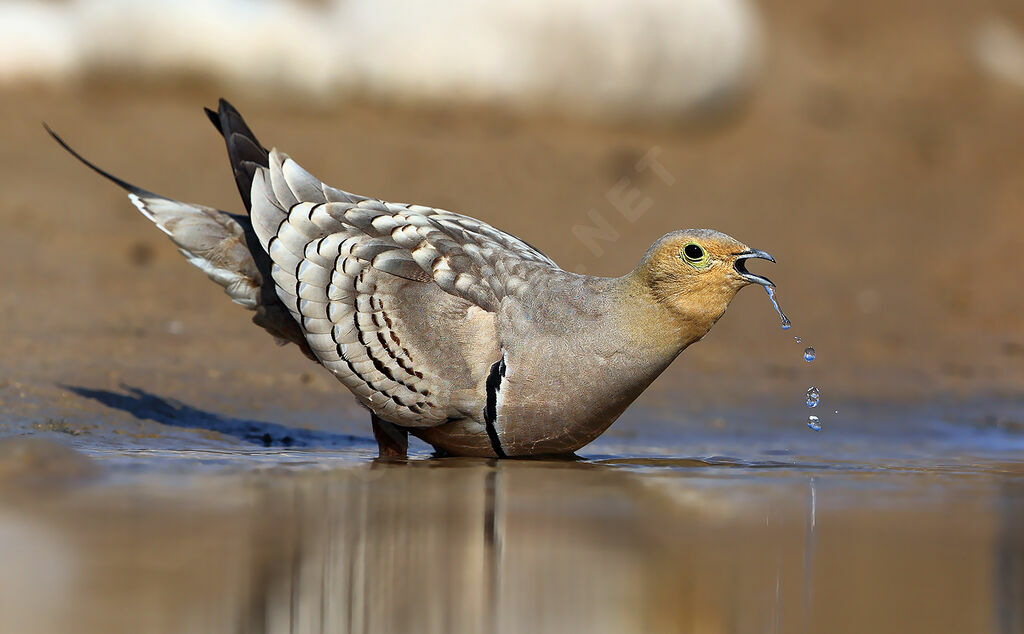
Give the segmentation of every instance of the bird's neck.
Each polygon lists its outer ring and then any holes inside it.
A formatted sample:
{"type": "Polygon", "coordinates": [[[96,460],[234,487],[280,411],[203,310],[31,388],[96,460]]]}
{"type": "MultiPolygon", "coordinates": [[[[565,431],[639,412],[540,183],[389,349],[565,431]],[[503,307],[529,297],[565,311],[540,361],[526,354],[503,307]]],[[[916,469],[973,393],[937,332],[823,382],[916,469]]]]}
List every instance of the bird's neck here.
{"type": "Polygon", "coordinates": [[[669,362],[688,346],[704,337],[717,320],[722,316],[728,304],[717,297],[702,297],[702,293],[691,294],[677,291],[671,293],[659,292],[658,285],[654,284],[645,270],[640,268],[616,280],[617,304],[622,312],[622,318],[627,325],[627,332],[636,345],[652,354],[666,358],[669,362]]]}

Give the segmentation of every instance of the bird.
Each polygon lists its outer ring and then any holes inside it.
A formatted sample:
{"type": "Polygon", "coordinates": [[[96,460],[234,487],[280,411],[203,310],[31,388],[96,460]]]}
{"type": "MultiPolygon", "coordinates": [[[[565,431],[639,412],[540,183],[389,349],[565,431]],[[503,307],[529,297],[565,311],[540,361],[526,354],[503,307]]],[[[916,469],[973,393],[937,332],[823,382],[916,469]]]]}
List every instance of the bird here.
{"type": "Polygon", "coordinates": [[[292,344],[338,379],[369,412],[379,460],[407,459],[410,434],[432,446],[437,455],[500,458],[571,455],[601,435],[683,350],[706,335],[741,288],[753,284],[775,289],[770,279],[750,272],[746,265],[751,258],[776,262],[772,256],[711,229],[675,230],[655,241],[633,270],[619,277],[598,277],[568,272],[528,243],[475,218],[424,205],[393,203],[340,190],[320,181],[283,152],[263,147],[235,107],[221,98],[217,110],[203,109],[225,142],[230,166],[246,212],[237,214],[171,199],[132,185],[88,161],[44,123],[47,132],[76,159],[122,188],[139,211],[174,242],[186,259],[224,289],[232,301],[253,312],[252,320],[282,344],[292,344]]]}

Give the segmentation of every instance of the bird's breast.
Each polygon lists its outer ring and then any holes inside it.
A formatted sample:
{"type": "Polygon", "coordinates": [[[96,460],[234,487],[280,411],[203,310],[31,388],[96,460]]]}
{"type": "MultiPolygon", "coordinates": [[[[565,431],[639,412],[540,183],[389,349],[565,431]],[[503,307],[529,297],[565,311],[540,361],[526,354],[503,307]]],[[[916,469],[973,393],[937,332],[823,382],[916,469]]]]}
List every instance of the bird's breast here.
{"type": "Polygon", "coordinates": [[[530,346],[505,351],[503,374],[495,403],[494,429],[505,455],[561,454],[573,452],[592,441],[608,428],[668,364],[645,362],[625,352],[602,349],[586,349],[578,345],[566,347],[564,342],[535,342],[530,346]]]}

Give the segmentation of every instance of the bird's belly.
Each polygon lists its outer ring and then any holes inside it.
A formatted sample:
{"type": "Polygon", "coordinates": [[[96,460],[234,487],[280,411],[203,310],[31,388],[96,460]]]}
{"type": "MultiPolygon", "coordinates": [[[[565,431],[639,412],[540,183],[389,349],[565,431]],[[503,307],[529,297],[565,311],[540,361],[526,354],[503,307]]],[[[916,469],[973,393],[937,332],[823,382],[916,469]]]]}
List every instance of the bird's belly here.
{"type": "Polygon", "coordinates": [[[556,455],[572,453],[594,440],[609,427],[647,385],[624,384],[591,376],[585,381],[558,373],[545,374],[543,379],[513,373],[501,387],[498,396],[496,420],[489,423],[481,412],[479,420],[462,419],[434,427],[409,430],[426,442],[452,455],[493,457],[502,456],[556,455]]]}
{"type": "Polygon", "coordinates": [[[499,457],[483,424],[470,419],[455,420],[439,426],[427,428],[408,429],[412,434],[436,448],[454,456],[483,457],[499,457]]]}
{"type": "Polygon", "coordinates": [[[671,362],[671,357],[659,358],[619,354],[602,350],[588,352],[580,345],[569,351],[564,350],[559,354],[545,354],[542,347],[518,351],[527,362],[517,363],[518,354],[509,354],[509,370],[500,395],[500,405],[495,425],[505,453],[510,456],[572,453],[591,442],[604,432],[671,362]],[[544,358],[529,357],[536,350],[542,351],[544,358]]]}
{"type": "Polygon", "coordinates": [[[590,384],[584,385],[561,377],[542,390],[528,383],[523,385],[511,384],[495,425],[504,451],[508,456],[527,455],[566,454],[574,452],[593,441],[616,420],[646,385],[638,389],[604,383],[599,387],[590,384]]]}
{"type": "Polygon", "coordinates": [[[490,368],[488,386],[480,385],[479,409],[472,417],[415,432],[424,440],[452,454],[474,456],[521,456],[567,454],[575,452],[601,435],[671,362],[673,356],[658,357],[581,351],[580,346],[571,351],[556,345],[543,345],[536,341],[532,346],[502,348],[504,368],[496,361],[490,368]]]}

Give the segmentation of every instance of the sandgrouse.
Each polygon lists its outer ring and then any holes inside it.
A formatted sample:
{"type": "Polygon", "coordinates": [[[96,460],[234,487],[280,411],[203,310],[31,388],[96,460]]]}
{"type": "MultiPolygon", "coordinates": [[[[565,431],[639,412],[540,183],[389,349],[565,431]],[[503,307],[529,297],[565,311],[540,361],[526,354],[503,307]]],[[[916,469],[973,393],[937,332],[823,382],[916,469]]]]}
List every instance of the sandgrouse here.
{"type": "Polygon", "coordinates": [[[391,203],[342,191],[319,181],[282,152],[264,149],[234,107],[221,99],[218,111],[205,111],[226,142],[229,159],[247,214],[237,215],[160,196],[134,186],[89,163],[50,130],[55,139],[80,161],[126,190],[136,207],[175,243],[188,260],[224,288],[233,301],[254,312],[253,321],[282,342],[292,342],[341,381],[369,411],[381,457],[405,457],[409,432],[448,455],[499,457],[570,454],[597,438],[686,347],[703,337],[724,312],[739,289],[751,283],[772,287],[769,279],[750,273],[744,264],[750,258],[774,259],[721,233],[705,229],[676,230],[655,241],[634,270],[617,279],[567,273],[531,245],[474,218],[426,206],[391,203]]]}

